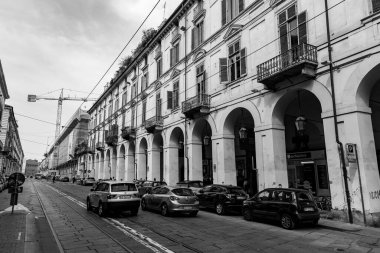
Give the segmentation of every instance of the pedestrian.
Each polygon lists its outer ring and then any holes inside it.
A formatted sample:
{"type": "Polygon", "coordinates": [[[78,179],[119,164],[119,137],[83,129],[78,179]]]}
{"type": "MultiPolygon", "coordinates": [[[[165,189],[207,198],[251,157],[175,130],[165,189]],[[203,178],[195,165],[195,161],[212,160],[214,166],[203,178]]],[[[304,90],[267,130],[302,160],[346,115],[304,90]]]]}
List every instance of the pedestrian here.
{"type": "Polygon", "coordinates": [[[52,179],[53,183],[55,183],[55,177],[54,175],[52,179]]]}
{"type": "Polygon", "coordinates": [[[245,192],[248,193],[249,188],[248,181],[248,180],[249,179],[245,178],[243,183],[243,187],[245,192]]]}

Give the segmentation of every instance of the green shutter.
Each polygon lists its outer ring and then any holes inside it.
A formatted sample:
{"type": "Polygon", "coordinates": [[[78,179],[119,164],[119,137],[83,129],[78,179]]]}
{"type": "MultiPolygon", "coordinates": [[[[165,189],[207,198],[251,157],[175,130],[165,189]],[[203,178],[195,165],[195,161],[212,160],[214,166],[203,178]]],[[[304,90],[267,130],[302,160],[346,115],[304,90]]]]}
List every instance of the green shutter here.
{"type": "Polygon", "coordinates": [[[172,91],[167,91],[167,109],[172,109],[173,100],[172,97],[172,91]]]}
{"type": "Polygon", "coordinates": [[[228,67],[227,58],[221,58],[219,59],[220,73],[219,71],[220,78],[220,82],[228,82],[228,67]]]}
{"type": "Polygon", "coordinates": [[[245,75],[247,73],[246,66],[246,56],[247,58],[246,52],[246,48],[244,48],[240,50],[241,58],[241,66],[240,64],[241,71],[240,69],[241,76],[245,75]]]}
{"type": "Polygon", "coordinates": [[[226,0],[222,0],[222,1],[221,5],[222,3],[221,9],[222,7],[222,25],[226,24],[227,19],[226,18],[226,0]]]}

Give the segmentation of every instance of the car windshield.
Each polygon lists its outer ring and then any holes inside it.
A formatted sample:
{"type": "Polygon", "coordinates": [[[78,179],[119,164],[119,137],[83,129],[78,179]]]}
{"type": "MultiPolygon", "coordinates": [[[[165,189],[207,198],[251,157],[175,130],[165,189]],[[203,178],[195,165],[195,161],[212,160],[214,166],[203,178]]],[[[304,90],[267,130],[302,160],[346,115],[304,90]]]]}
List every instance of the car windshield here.
{"type": "Polygon", "coordinates": [[[178,189],[173,189],[172,191],[175,195],[182,196],[192,196],[194,195],[191,189],[183,188],[176,188],[178,189]]]}
{"type": "Polygon", "coordinates": [[[203,188],[203,182],[199,182],[201,181],[197,182],[191,182],[189,183],[189,187],[199,188],[203,188]]]}
{"type": "Polygon", "coordinates": [[[239,188],[228,188],[228,192],[229,194],[244,195],[246,194],[243,189],[239,188]]]}
{"type": "Polygon", "coordinates": [[[120,183],[116,184],[112,184],[111,187],[111,192],[115,192],[132,191],[137,191],[136,186],[134,184],[126,183],[120,183]]]}
{"type": "Polygon", "coordinates": [[[309,193],[305,192],[298,192],[297,195],[299,201],[313,201],[313,198],[309,193]]]}

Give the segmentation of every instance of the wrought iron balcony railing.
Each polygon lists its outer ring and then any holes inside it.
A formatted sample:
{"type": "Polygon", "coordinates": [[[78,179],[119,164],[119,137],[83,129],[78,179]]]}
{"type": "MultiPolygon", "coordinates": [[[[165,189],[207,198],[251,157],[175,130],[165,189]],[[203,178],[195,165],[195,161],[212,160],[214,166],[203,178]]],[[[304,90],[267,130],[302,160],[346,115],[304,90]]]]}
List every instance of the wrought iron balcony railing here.
{"type": "Polygon", "coordinates": [[[135,127],[129,126],[127,127],[123,127],[121,131],[121,137],[126,140],[130,140],[135,138],[136,134],[136,131],[135,127]]]}
{"type": "Polygon", "coordinates": [[[197,113],[206,114],[209,112],[210,106],[210,96],[207,94],[199,94],[183,102],[182,103],[182,111],[186,116],[191,118],[197,113]]]}
{"type": "Polygon", "coordinates": [[[148,132],[152,132],[156,130],[162,130],[163,124],[163,117],[161,116],[154,116],[145,121],[144,125],[148,132]]]}
{"type": "Polygon", "coordinates": [[[101,151],[105,150],[104,149],[104,143],[102,142],[97,142],[96,144],[96,148],[95,146],[96,150],[101,151]]]}
{"type": "Polygon", "coordinates": [[[317,47],[315,46],[303,43],[257,66],[257,81],[270,86],[269,88],[273,88],[272,86],[276,83],[281,81],[287,78],[287,77],[299,75],[301,74],[314,77],[315,75],[315,70],[318,64],[317,55],[317,47]]]}

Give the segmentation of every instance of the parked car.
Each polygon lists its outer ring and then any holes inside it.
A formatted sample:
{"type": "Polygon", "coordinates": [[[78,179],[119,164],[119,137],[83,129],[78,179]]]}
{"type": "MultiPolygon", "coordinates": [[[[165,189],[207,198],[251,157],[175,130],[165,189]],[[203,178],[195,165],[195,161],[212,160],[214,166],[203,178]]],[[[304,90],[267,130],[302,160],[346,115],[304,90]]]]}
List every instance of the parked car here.
{"type": "Polygon", "coordinates": [[[66,176],[62,178],[59,180],[62,182],[69,182],[69,177],[66,176]]]}
{"type": "Polygon", "coordinates": [[[204,181],[198,180],[187,180],[179,182],[175,185],[178,187],[190,188],[195,194],[198,194],[200,189],[201,190],[204,187],[203,182],[204,181]]]}
{"type": "Polygon", "coordinates": [[[199,210],[199,203],[198,199],[194,194],[191,189],[186,188],[163,186],[159,186],[152,189],[151,193],[147,193],[142,197],[141,204],[142,210],[148,210],[148,209],[160,211],[163,216],[167,216],[171,213],[177,212],[178,213],[185,213],[191,216],[196,216],[199,210]]]}
{"type": "Polygon", "coordinates": [[[166,182],[162,181],[144,181],[140,187],[138,187],[139,195],[141,197],[145,194],[151,192],[152,188],[155,187],[163,185],[167,185],[166,182]]]}
{"type": "Polygon", "coordinates": [[[133,182],[117,181],[102,181],[97,185],[95,189],[91,189],[91,190],[87,197],[87,210],[95,209],[100,216],[105,216],[108,212],[112,211],[117,212],[126,211],[130,211],[132,215],[137,215],[139,208],[141,199],[139,198],[137,188],[133,182]]]}
{"type": "Polygon", "coordinates": [[[243,205],[243,201],[244,201],[249,197],[246,193],[241,187],[229,185],[221,185],[213,184],[207,186],[200,190],[197,195],[199,199],[199,203],[201,208],[211,208],[215,210],[218,215],[222,215],[231,210],[237,210],[241,211],[243,205]]]}
{"type": "Polygon", "coordinates": [[[86,178],[84,179],[82,184],[86,186],[91,185],[93,185],[95,182],[96,181],[95,178],[91,177],[86,178]]]}
{"type": "Polygon", "coordinates": [[[145,181],[146,180],[135,180],[137,179],[133,180],[133,181],[135,184],[138,190],[140,188],[145,181]]]}
{"type": "Polygon", "coordinates": [[[248,200],[244,201],[243,208],[243,216],[245,220],[250,220],[257,218],[280,221],[281,226],[286,229],[292,229],[299,223],[306,222],[310,222],[315,225],[317,225],[320,217],[320,214],[312,195],[307,190],[287,188],[268,188],[260,192],[248,200]]]}
{"type": "Polygon", "coordinates": [[[5,178],[1,177],[0,178],[0,192],[2,192],[5,188],[5,178]]]}
{"type": "Polygon", "coordinates": [[[55,175],[55,181],[60,181],[61,179],[61,175],[55,175]]]}

